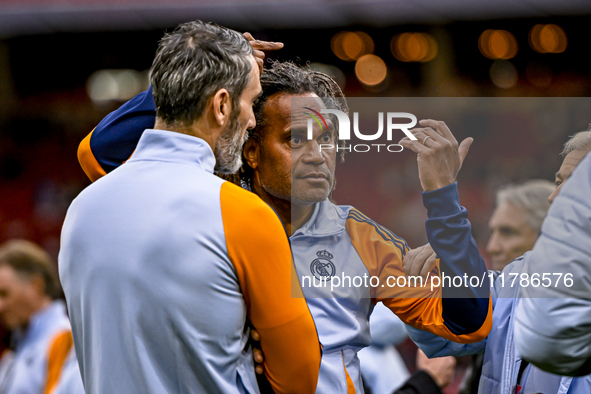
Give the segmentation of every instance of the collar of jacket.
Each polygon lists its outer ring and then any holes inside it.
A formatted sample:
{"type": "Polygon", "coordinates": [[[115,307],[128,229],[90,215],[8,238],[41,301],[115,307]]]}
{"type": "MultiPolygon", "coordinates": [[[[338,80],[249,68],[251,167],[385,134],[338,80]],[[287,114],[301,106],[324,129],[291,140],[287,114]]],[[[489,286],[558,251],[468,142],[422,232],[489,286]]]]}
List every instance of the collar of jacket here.
{"type": "Polygon", "coordinates": [[[23,346],[26,342],[35,340],[40,335],[44,333],[47,328],[51,323],[51,321],[65,315],[65,303],[61,300],[54,300],[49,305],[33,314],[25,331],[18,329],[13,332],[13,346],[18,349],[23,346]]]}
{"type": "Polygon", "coordinates": [[[334,204],[327,198],[325,201],[315,204],[313,213],[308,221],[290,237],[292,239],[298,237],[321,237],[339,234],[345,230],[345,224],[348,214],[348,210],[334,204]]]}
{"type": "Polygon", "coordinates": [[[165,130],[146,129],[142,135],[139,141],[135,151],[128,162],[144,160],[153,160],[178,163],[184,164],[197,165],[212,174],[216,163],[214,154],[208,143],[203,139],[193,136],[165,130]]]}

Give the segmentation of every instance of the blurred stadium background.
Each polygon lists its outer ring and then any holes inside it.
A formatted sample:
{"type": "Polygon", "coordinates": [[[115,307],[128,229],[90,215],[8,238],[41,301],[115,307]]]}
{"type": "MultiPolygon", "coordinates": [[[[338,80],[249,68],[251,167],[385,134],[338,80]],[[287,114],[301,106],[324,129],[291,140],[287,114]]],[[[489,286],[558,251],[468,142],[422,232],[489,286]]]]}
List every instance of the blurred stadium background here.
{"type": "MultiPolygon", "coordinates": [[[[335,77],[349,97],[589,97],[591,92],[591,68],[585,60],[590,51],[591,2],[587,0],[441,0],[391,1],[369,0],[280,1],[174,0],[0,0],[0,242],[19,236],[37,242],[57,257],[62,219],[71,200],[89,183],[75,159],[78,143],[108,113],[147,87],[147,75],[159,38],[179,23],[193,19],[212,21],[237,30],[250,32],[259,39],[285,42],[285,49],[268,54],[270,59],[291,60],[323,70],[335,77]]],[[[474,128],[449,126],[459,139],[474,135],[476,140],[460,177],[462,203],[468,208],[478,243],[483,250],[488,236],[487,221],[494,205],[494,191],[500,184],[538,177],[552,180],[560,164],[561,144],[573,133],[586,129],[591,119],[591,111],[580,110],[566,122],[548,120],[543,113],[520,117],[502,112],[490,122],[474,118],[474,128]],[[538,126],[550,122],[550,130],[540,134],[538,126]],[[517,123],[517,132],[504,126],[517,123]]],[[[372,166],[370,176],[358,171],[351,177],[358,187],[347,186],[347,176],[340,175],[335,201],[348,204],[352,201],[375,220],[385,224],[415,247],[425,241],[422,231],[422,208],[414,154],[406,152],[391,166],[372,166]]],[[[350,159],[337,174],[356,163],[350,159]]]]}

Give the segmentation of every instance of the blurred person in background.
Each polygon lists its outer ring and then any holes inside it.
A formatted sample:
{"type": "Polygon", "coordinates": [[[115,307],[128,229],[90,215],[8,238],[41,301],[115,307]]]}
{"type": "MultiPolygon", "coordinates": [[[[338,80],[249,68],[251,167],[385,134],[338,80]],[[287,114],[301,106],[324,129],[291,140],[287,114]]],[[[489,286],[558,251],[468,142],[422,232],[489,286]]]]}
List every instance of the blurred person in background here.
{"type": "MultiPolygon", "coordinates": [[[[548,264],[545,268],[533,268],[539,259],[532,259],[533,252],[529,252],[506,265],[502,271],[490,271],[488,276],[494,279],[492,291],[494,309],[493,314],[493,327],[487,339],[475,344],[461,345],[420,330],[407,326],[410,337],[415,341],[428,357],[455,356],[462,356],[483,353],[483,365],[478,388],[478,394],[512,394],[516,393],[573,394],[587,394],[591,392],[591,375],[578,378],[557,375],[545,371],[524,360],[518,348],[515,339],[516,322],[524,316],[530,317],[530,327],[534,326],[541,331],[546,327],[564,326],[565,331],[573,331],[573,322],[566,317],[580,318],[564,307],[569,304],[563,300],[535,300],[546,306],[550,301],[555,302],[553,309],[557,315],[553,320],[541,315],[527,315],[523,308],[518,307],[522,303],[531,303],[532,300],[524,296],[525,291],[530,292],[533,287],[526,286],[521,280],[522,274],[526,272],[526,264],[529,264],[529,277],[534,273],[546,273],[552,278],[549,287],[547,280],[542,288],[551,288],[557,278],[551,274],[557,270],[548,264]]],[[[566,144],[562,154],[565,158],[556,176],[556,187],[547,198],[549,203],[553,202],[565,182],[571,175],[574,169],[591,148],[591,131],[576,133],[566,144]]],[[[534,354],[540,359],[548,360],[548,356],[541,351],[537,344],[546,346],[540,349],[557,348],[553,343],[549,345],[547,341],[555,341],[557,338],[547,339],[543,334],[531,335],[531,330],[528,334],[528,354],[534,354]]],[[[575,350],[571,348],[564,352],[562,362],[566,365],[571,363],[575,364],[581,360],[571,361],[575,350]]],[[[588,327],[583,325],[581,336],[588,336],[588,327]]],[[[417,258],[413,263],[418,263],[419,267],[426,263],[422,260],[417,258]]],[[[569,343],[577,341],[565,335],[565,342],[569,343]]],[[[574,220],[587,220],[588,215],[574,220]]],[[[582,194],[583,198],[588,199],[588,194],[582,194]]],[[[591,371],[583,369],[587,374],[591,371]]],[[[570,231],[571,236],[577,235],[570,231]]]]}
{"type": "Polygon", "coordinates": [[[531,180],[519,185],[512,184],[501,187],[496,194],[496,206],[489,221],[489,227],[491,232],[486,249],[492,260],[492,269],[500,271],[509,263],[526,252],[531,250],[539,235],[542,223],[550,206],[547,198],[555,189],[554,183],[540,179],[538,180],[531,180]]]}
{"type": "MultiPolygon", "coordinates": [[[[0,374],[0,394],[45,394],[52,393],[61,377],[64,364],[73,349],[70,325],[63,300],[58,299],[60,292],[55,265],[48,254],[37,245],[25,240],[12,240],[0,246],[0,318],[5,326],[12,332],[11,352],[5,353],[0,374]]],[[[79,374],[72,377],[73,381],[80,381],[79,374]]],[[[82,391],[70,391],[69,394],[78,394],[82,391]]]]}
{"type": "MultiPolygon", "coordinates": [[[[500,271],[512,261],[532,249],[539,235],[543,220],[550,205],[548,198],[555,188],[552,182],[541,179],[527,181],[519,185],[511,184],[503,186],[496,192],[496,206],[489,221],[489,226],[491,233],[487,246],[487,251],[492,259],[492,270],[500,271]]],[[[475,355],[467,371],[460,391],[462,394],[477,393],[481,374],[484,355],[480,354],[475,355]]]]}
{"type": "Polygon", "coordinates": [[[116,393],[258,393],[252,355],[245,346],[249,336],[247,322],[259,331],[263,351],[267,354],[265,372],[276,393],[311,393],[317,385],[321,351],[315,326],[297,281],[292,288],[292,258],[287,235],[271,208],[254,195],[212,173],[232,174],[240,168],[243,141],[256,123],[252,105],[261,93],[260,75],[251,45],[243,35],[214,24],[195,21],[182,24],[161,39],[150,72],[153,108],[152,129],[143,130],[132,158],[117,170],[83,190],[69,207],[62,231],[59,269],[71,319],[76,349],[86,392],[95,394],[116,393]]]}
{"type": "MultiPolygon", "coordinates": [[[[336,149],[319,151],[318,144],[328,142],[337,143],[337,127],[332,121],[325,131],[314,125],[314,137],[310,141],[305,138],[306,116],[302,113],[292,120],[291,100],[305,98],[316,111],[326,107],[318,97],[327,98],[328,107],[348,111],[337,83],[324,74],[278,61],[261,75],[263,93],[255,105],[257,127],[252,130],[243,150],[245,166],[232,180],[257,194],[278,213],[290,238],[297,271],[301,275],[310,275],[310,262],[318,258],[331,259],[337,251],[343,260],[338,269],[351,276],[367,274],[383,278],[404,275],[402,260],[408,248],[405,242],[352,207],[334,205],[328,198],[333,188],[337,158],[336,149]]],[[[459,341],[474,341],[485,335],[490,326],[489,298],[479,297],[483,302],[460,298],[443,300],[439,297],[418,297],[415,290],[398,288],[380,295],[380,288],[340,288],[328,297],[320,298],[314,292],[318,289],[307,287],[303,290],[318,330],[323,349],[317,393],[349,393],[363,391],[357,351],[370,344],[369,317],[376,302],[383,301],[407,323],[424,327],[459,341]],[[456,310],[471,310],[473,315],[456,320],[456,310]]],[[[154,120],[154,103],[149,90],[139,95],[105,118],[81,144],[79,158],[87,174],[106,173],[124,163],[132,153],[145,127],[152,127],[154,120]],[[99,166],[100,171],[88,170],[99,166]]],[[[443,191],[432,191],[431,205],[436,198],[439,205],[430,209],[432,226],[454,223],[462,228],[456,235],[468,244],[442,251],[445,263],[440,267],[448,273],[480,272],[485,267],[476,247],[471,247],[470,225],[456,199],[455,184],[443,191]],[[445,223],[436,215],[444,213],[437,208],[447,205],[445,223]]],[[[454,181],[461,162],[459,152],[445,152],[455,167],[434,169],[422,175],[431,186],[447,187],[446,181],[454,181]]],[[[470,294],[480,294],[470,287],[470,294]]]]}
{"type": "Polygon", "coordinates": [[[574,376],[579,376],[591,373],[591,289],[589,285],[591,274],[591,163],[591,127],[588,131],[578,133],[566,143],[563,151],[564,161],[556,176],[557,189],[551,196],[552,206],[542,226],[542,233],[529,257],[525,270],[530,276],[538,272],[552,273],[554,278],[559,276],[570,279],[559,280],[548,287],[529,287],[524,290],[525,297],[517,308],[515,338],[518,350],[524,358],[547,371],[574,376]]]}

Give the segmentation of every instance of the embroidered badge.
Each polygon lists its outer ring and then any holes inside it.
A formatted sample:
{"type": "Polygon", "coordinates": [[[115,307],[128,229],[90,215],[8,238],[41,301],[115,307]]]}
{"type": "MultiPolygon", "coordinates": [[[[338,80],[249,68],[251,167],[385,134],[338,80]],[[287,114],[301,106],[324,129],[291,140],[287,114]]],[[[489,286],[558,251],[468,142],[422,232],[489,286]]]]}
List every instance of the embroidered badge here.
{"type": "Polygon", "coordinates": [[[319,257],[312,261],[310,268],[312,273],[317,279],[322,280],[328,280],[335,275],[335,266],[331,260],[334,256],[326,250],[317,251],[316,255],[319,257]]]}

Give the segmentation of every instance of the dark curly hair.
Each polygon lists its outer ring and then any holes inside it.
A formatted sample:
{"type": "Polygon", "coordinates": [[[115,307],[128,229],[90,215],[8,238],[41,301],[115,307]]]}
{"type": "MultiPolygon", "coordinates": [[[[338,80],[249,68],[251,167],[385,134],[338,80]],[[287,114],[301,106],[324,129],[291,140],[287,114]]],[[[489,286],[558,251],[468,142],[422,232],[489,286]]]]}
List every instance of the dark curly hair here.
{"type": "MultiPolygon", "coordinates": [[[[348,113],[348,107],[343,92],[335,81],[330,76],[314,70],[310,67],[301,67],[291,62],[282,62],[276,61],[271,64],[271,68],[264,70],[261,77],[262,94],[255,103],[253,108],[257,124],[255,128],[249,131],[249,139],[260,142],[266,127],[266,120],[263,114],[267,101],[271,96],[279,92],[288,94],[297,95],[308,93],[314,93],[322,99],[327,108],[336,109],[348,113]]],[[[243,165],[237,174],[222,177],[239,185],[250,184],[253,170],[243,158],[243,165]]],[[[331,114],[329,116],[335,126],[335,140],[338,140],[338,123],[335,116],[331,114]]],[[[343,149],[339,151],[340,161],[344,161],[345,150],[343,149]]],[[[339,147],[345,147],[346,141],[339,141],[339,147]]]]}

